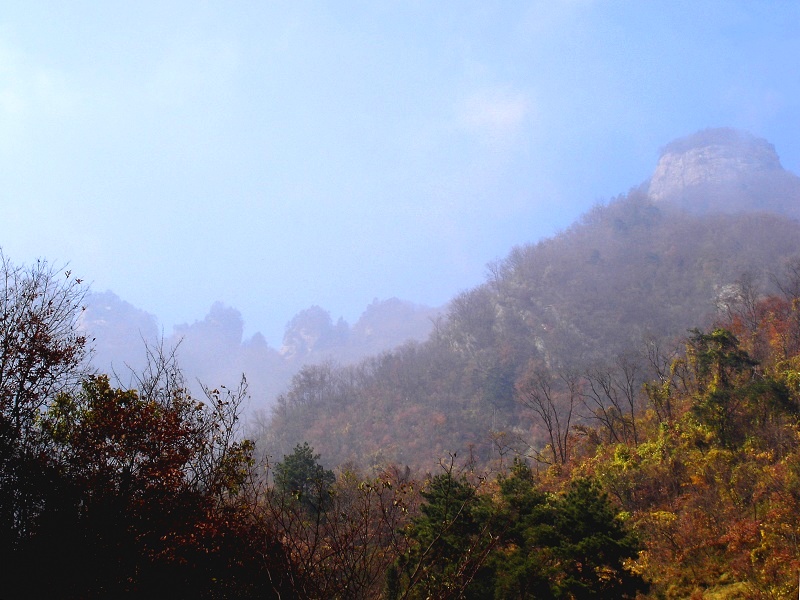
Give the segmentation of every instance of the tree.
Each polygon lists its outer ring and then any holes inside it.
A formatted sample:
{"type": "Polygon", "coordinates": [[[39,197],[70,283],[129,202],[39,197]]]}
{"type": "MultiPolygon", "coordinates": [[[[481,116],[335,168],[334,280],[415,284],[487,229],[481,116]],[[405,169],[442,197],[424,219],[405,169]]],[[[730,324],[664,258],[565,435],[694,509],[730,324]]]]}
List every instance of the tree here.
{"type": "Polygon", "coordinates": [[[581,393],[580,379],[575,374],[563,372],[556,378],[547,370],[531,365],[517,384],[517,399],[525,407],[531,410],[546,429],[548,441],[547,448],[553,459],[545,458],[541,452],[536,452],[537,460],[554,464],[566,464],[570,457],[570,446],[571,424],[576,406],[581,393]]]}
{"type": "Polygon", "coordinates": [[[35,416],[47,400],[52,399],[55,392],[76,383],[86,370],[81,369],[87,351],[87,337],[78,330],[78,320],[83,310],[82,303],[85,292],[80,279],[71,279],[69,270],[61,280],[56,269],[41,261],[30,267],[15,267],[0,251],[0,336],[0,410],[2,415],[4,440],[11,436],[20,438],[30,434],[35,425],[35,416]]]}
{"type": "Polygon", "coordinates": [[[266,489],[256,503],[262,527],[285,545],[289,566],[287,578],[294,597],[312,600],[334,598],[349,599],[378,598],[385,585],[388,568],[408,547],[408,539],[403,533],[407,528],[418,504],[419,494],[408,472],[394,466],[383,470],[373,478],[364,479],[357,471],[344,467],[330,489],[325,510],[319,511],[310,510],[287,493],[266,489]]]}
{"type": "Polygon", "coordinates": [[[595,482],[588,479],[577,479],[571,483],[567,491],[556,504],[554,524],[557,538],[553,548],[553,553],[557,561],[560,580],[557,585],[560,595],[579,600],[585,598],[635,598],[638,591],[646,591],[647,586],[643,579],[625,568],[625,560],[634,558],[638,555],[639,545],[637,538],[626,528],[608,499],[595,482]]]}
{"type": "Polygon", "coordinates": [[[135,593],[144,597],[190,594],[194,597],[242,597],[270,590],[268,575],[282,576],[286,571],[279,542],[273,538],[253,534],[252,519],[241,499],[244,484],[250,477],[252,443],[239,438],[236,424],[244,388],[226,393],[210,389],[205,403],[189,396],[172,353],[148,348],[149,364],[144,373],[134,376],[139,388],[115,389],[106,375],[85,375],[77,389],[68,370],[36,396],[38,409],[20,413],[28,418],[4,462],[2,497],[5,521],[1,557],[6,568],[5,590],[13,597],[113,597],[135,593]],[[38,577],[42,564],[47,564],[48,577],[38,577]]]}
{"type": "Polygon", "coordinates": [[[275,469],[275,488],[282,495],[290,495],[296,499],[313,514],[322,511],[328,506],[330,498],[329,491],[335,480],[335,475],[318,463],[320,457],[306,441],[302,445],[298,444],[291,455],[285,456],[283,461],[276,464],[275,469]]]}
{"type": "Polygon", "coordinates": [[[237,403],[225,403],[212,394],[208,403],[198,402],[178,387],[164,395],[165,386],[145,387],[145,392],[112,388],[106,375],[87,377],[78,393],[61,393],[43,417],[43,431],[52,439],[52,452],[72,494],[63,500],[61,511],[75,526],[74,544],[84,555],[71,576],[78,577],[84,593],[121,594],[134,590],[200,594],[229,581],[233,573],[252,570],[267,557],[256,555],[249,538],[240,539],[237,549],[228,542],[243,532],[247,513],[242,514],[235,499],[248,473],[252,445],[246,440],[234,439],[237,403]]]}
{"type": "Polygon", "coordinates": [[[48,456],[40,427],[41,412],[57,393],[75,386],[86,371],[84,359],[87,353],[87,338],[78,328],[85,290],[80,279],[72,278],[69,270],[63,274],[42,260],[29,267],[14,266],[0,251],[0,560],[35,535],[37,521],[46,508],[45,497],[52,493],[55,474],[48,456]]]}
{"type": "Polygon", "coordinates": [[[637,363],[629,357],[619,356],[613,365],[607,368],[596,368],[588,370],[585,377],[586,391],[582,396],[584,405],[591,412],[591,416],[601,424],[611,442],[637,444],[637,413],[638,389],[640,377],[637,363]]]}
{"type": "Polygon", "coordinates": [[[400,598],[484,598],[491,588],[486,588],[483,573],[487,557],[498,539],[494,532],[495,522],[489,499],[478,494],[478,488],[463,475],[455,472],[453,456],[449,464],[443,464],[444,471],[430,479],[421,494],[424,501],[420,507],[420,512],[407,532],[410,542],[410,550],[400,556],[387,575],[387,597],[393,600],[400,598]]]}
{"type": "Polygon", "coordinates": [[[637,557],[639,547],[638,540],[627,528],[606,496],[595,483],[587,479],[578,479],[571,482],[563,494],[548,494],[537,487],[534,475],[526,464],[517,459],[509,475],[499,478],[499,502],[495,506],[497,522],[505,525],[496,531],[499,539],[487,562],[493,584],[493,597],[498,600],[530,598],[632,598],[647,587],[641,577],[625,569],[625,560],[637,557]]]}
{"type": "Polygon", "coordinates": [[[739,340],[730,331],[720,328],[715,328],[709,334],[695,329],[687,344],[687,357],[694,369],[695,379],[700,393],[707,391],[713,391],[730,387],[740,375],[749,375],[757,363],[740,346],[739,340]]]}
{"type": "Polygon", "coordinates": [[[498,477],[500,492],[499,521],[506,524],[500,543],[487,562],[494,572],[494,597],[498,600],[512,600],[528,598],[546,599],[556,597],[550,583],[556,580],[558,574],[552,562],[548,548],[554,541],[553,524],[554,520],[553,509],[547,495],[536,487],[533,472],[525,462],[516,459],[509,475],[498,477]]]}
{"type": "Polygon", "coordinates": [[[693,413],[699,421],[711,429],[722,446],[732,448],[753,436],[755,431],[781,415],[797,414],[797,406],[791,401],[789,390],[785,382],[762,373],[757,369],[758,363],[741,347],[738,339],[728,330],[717,328],[707,334],[695,329],[687,345],[687,359],[693,370],[695,386],[693,413]]]}

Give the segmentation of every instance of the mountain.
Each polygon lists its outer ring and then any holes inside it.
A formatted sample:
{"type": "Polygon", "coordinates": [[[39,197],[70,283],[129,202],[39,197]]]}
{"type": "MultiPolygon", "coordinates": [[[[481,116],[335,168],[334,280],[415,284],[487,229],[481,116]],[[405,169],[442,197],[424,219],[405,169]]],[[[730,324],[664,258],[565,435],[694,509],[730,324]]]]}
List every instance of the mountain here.
{"type": "Polygon", "coordinates": [[[169,351],[174,348],[179,363],[194,394],[203,394],[199,385],[236,387],[243,373],[247,378],[252,408],[262,409],[271,405],[277,396],[285,390],[293,375],[306,364],[325,361],[347,364],[369,355],[390,349],[410,340],[422,340],[427,337],[440,310],[396,299],[374,300],[352,327],[341,318],[334,326],[329,312],[317,306],[301,311],[287,324],[282,347],[275,350],[260,333],[244,339],[244,323],[239,311],[218,302],[213,305],[204,319],[176,326],[163,340],[156,317],[131,305],[110,291],[88,293],[80,325],[94,340],[92,362],[99,371],[114,373],[123,385],[130,383],[132,372],[139,372],[146,364],[146,344],[163,346],[169,351]]]}
{"type": "Polygon", "coordinates": [[[111,291],[90,292],[85,299],[85,308],[80,318],[79,328],[88,333],[92,341],[92,362],[94,366],[108,373],[116,372],[120,378],[126,377],[131,370],[140,371],[146,362],[144,343],[154,343],[159,337],[159,327],[155,316],[142,310],[123,300],[111,291]]]}
{"type": "Polygon", "coordinates": [[[356,323],[351,327],[341,318],[334,324],[329,313],[317,305],[300,312],[287,324],[280,353],[287,359],[301,359],[305,362],[315,362],[328,359],[343,362],[348,362],[398,346],[409,340],[423,340],[430,334],[434,321],[442,311],[394,298],[382,301],[375,298],[366,308],[356,323]]]}
{"type": "Polygon", "coordinates": [[[800,178],[784,169],[774,147],[764,139],[734,129],[721,128],[705,130],[674,141],[663,148],[658,164],[648,185],[648,195],[656,204],[669,203],[694,213],[760,211],[768,211],[796,218],[800,216],[800,178]]]}
{"type": "MultiPolygon", "coordinates": [[[[325,364],[301,370],[277,405],[260,436],[267,451],[279,457],[306,440],[331,464],[355,463],[372,467],[394,461],[428,469],[449,452],[469,450],[472,459],[487,464],[512,447],[523,450],[544,446],[547,432],[520,401],[519,390],[535,380],[559,398],[570,394],[569,381],[606,374],[631,377],[632,390],[652,376],[647,352],[678,346],[691,327],[707,327],[723,312],[735,310],[747,295],[767,292],[792,259],[800,256],[800,224],[795,217],[799,179],[782,168],[773,148],[764,141],[733,130],[708,130],[667,145],[650,180],[606,204],[596,206],[566,230],[550,238],[512,249],[506,258],[491,265],[486,282],[453,298],[445,316],[427,342],[407,345],[342,369],[325,364]]],[[[585,405],[575,421],[589,416],[585,405]]]]}

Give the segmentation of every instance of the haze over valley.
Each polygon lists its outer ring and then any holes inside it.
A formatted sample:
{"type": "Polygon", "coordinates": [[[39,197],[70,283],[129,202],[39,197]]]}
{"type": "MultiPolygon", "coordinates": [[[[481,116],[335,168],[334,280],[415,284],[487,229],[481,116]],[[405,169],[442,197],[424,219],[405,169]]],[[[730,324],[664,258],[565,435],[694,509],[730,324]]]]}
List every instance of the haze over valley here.
{"type": "Polygon", "coordinates": [[[4,598],[160,598],[312,600],[530,599],[757,600],[797,597],[800,553],[800,3],[735,0],[431,2],[70,2],[8,0],[0,13],[0,556],[4,598]]]}
{"type": "MultiPolygon", "coordinates": [[[[177,327],[161,340],[155,318],[109,292],[91,294],[77,326],[95,340],[94,361],[120,362],[133,349],[166,347],[167,357],[138,364],[140,374],[118,384],[146,389],[154,366],[164,394],[171,389],[173,346],[185,377],[226,382],[220,391],[196,390],[213,431],[232,436],[238,417],[247,416],[247,439],[231,436],[230,456],[243,462],[220,510],[264,511],[226,523],[258,523],[286,544],[221,572],[233,588],[242,585],[242,567],[261,574],[254,585],[274,591],[281,585],[303,597],[327,597],[343,587],[325,571],[359,574],[365,598],[396,598],[396,588],[429,597],[450,589],[495,589],[497,598],[528,597],[531,581],[549,597],[575,598],[582,589],[600,589],[605,597],[757,597],[763,589],[781,596],[793,591],[797,564],[791,532],[800,527],[796,493],[800,396],[797,384],[800,344],[800,178],[785,169],[770,142],[740,130],[712,127],[665,144],[651,178],[607,202],[599,203],[561,232],[511,249],[505,257],[488,265],[484,283],[456,294],[443,309],[431,309],[394,299],[373,302],[352,326],[316,305],[300,312],[287,324],[282,347],[273,349],[259,333],[245,339],[241,313],[217,302],[202,321],[177,327]],[[373,565],[351,565],[350,534],[354,530],[373,565]],[[251,404],[236,385],[241,370],[249,373],[251,404]],[[335,552],[318,555],[308,541],[340,548],[335,552]],[[386,520],[404,528],[399,536],[383,534],[386,520]],[[291,579],[281,579],[287,565],[271,561],[291,556],[291,579]],[[437,512],[456,502],[457,511],[443,522],[437,512]],[[589,555],[578,549],[587,542],[605,550],[589,555]],[[507,577],[519,567],[526,578],[508,583],[507,577]],[[480,569],[468,577],[453,565],[480,569]],[[415,564],[433,574],[417,577],[415,564]]],[[[160,411],[183,402],[183,392],[173,390],[174,401],[159,400],[160,411]]],[[[83,384],[84,396],[107,381],[101,378],[83,384]]],[[[234,534],[241,543],[251,539],[249,531],[234,534]]],[[[201,553],[211,543],[200,536],[201,553]]],[[[62,409],[63,397],[47,413],[62,409]]]]}
{"type": "Polygon", "coordinates": [[[331,361],[338,364],[346,364],[392,348],[410,340],[422,341],[428,336],[442,310],[419,306],[396,299],[372,302],[352,326],[340,318],[334,323],[329,312],[318,306],[313,306],[299,312],[287,325],[281,347],[271,346],[259,332],[245,338],[243,320],[239,311],[220,302],[213,304],[203,320],[177,326],[169,333],[161,328],[155,316],[133,306],[110,291],[89,293],[86,299],[86,309],[81,320],[81,328],[94,339],[93,364],[103,372],[114,372],[127,384],[132,372],[140,372],[147,360],[146,345],[175,349],[180,365],[186,372],[188,383],[196,393],[200,393],[200,385],[235,387],[243,375],[247,378],[253,409],[271,406],[278,394],[284,391],[292,376],[305,364],[331,361]]]}
{"type": "Polygon", "coordinates": [[[498,309],[470,307],[501,277],[523,277],[520,285],[539,296],[534,314],[525,318],[539,321],[538,327],[528,323],[530,341],[577,355],[597,356],[622,349],[648,335],[680,336],[690,327],[712,320],[720,296],[744,274],[757,275],[759,289],[766,289],[768,274],[795,253],[795,220],[800,214],[800,178],[784,169],[773,145],[746,132],[724,128],[704,130],[666,144],[650,178],[635,186],[628,194],[597,205],[564,231],[513,249],[506,258],[488,265],[488,284],[453,294],[453,300],[443,307],[423,307],[400,299],[374,300],[352,326],[318,305],[299,311],[286,326],[281,346],[273,346],[259,333],[246,337],[242,313],[217,301],[203,319],[165,331],[155,316],[142,311],[109,291],[90,293],[82,325],[95,340],[94,364],[102,371],[114,371],[123,376],[144,366],[144,343],[173,346],[191,384],[235,386],[244,373],[249,381],[253,410],[270,408],[303,365],[328,363],[344,367],[411,341],[424,342],[446,315],[457,320],[459,311],[485,310],[488,328],[498,309]],[[710,262],[711,271],[695,274],[697,255],[710,262]],[[519,271],[528,262],[535,271],[519,271]]]}

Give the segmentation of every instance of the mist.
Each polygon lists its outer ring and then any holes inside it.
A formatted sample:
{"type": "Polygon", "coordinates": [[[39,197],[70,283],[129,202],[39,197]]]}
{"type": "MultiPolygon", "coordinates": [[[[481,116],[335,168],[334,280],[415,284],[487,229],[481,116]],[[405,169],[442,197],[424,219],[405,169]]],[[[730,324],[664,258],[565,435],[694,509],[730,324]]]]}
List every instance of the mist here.
{"type": "Polygon", "coordinates": [[[488,262],[501,258],[515,245],[535,241],[565,228],[597,201],[611,198],[650,176],[664,142],[706,127],[723,125],[747,130],[775,144],[787,169],[797,171],[798,58],[797,7],[733,2],[615,4],[581,1],[430,6],[423,4],[243,5],[145,2],[129,7],[10,2],[0,17],[0,170],[5,208],[0,237],[5,252],[21,263],[41,258],[66,263],[98,292],[108,290],[156,317],[168,336],[175,326],[202,320],[216,301],[240,311],[245,339],[259,332],[273,349],[280,347],[286,324],[301,310],[315,304],[353,324],[374,298],[399,298],[424,306],[444,306],[452,296],[481,282],[488,262]]]}

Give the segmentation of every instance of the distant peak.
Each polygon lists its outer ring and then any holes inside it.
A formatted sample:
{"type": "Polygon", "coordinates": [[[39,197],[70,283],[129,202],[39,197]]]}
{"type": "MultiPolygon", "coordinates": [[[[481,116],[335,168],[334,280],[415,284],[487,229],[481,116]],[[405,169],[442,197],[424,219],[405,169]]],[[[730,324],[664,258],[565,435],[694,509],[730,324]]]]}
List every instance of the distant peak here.
{"type": "Polygon", "coordinates": [[[652,201],[669,203],[694,213],[718,212],[769,211],[797,217],[800,192],[800,181],[792,174],[784,170],[773,145],[766,140],[744,131],[728,128],[709,128],[676,140],[663,147],[659,161],[650,181],[648,193],[652,201]]]}
{"type": "Polygon", "coordinates": [[[688,152],[706,149],[726,150],[728,154],[732,153],[751,155],[759,155],[763,157],[770,157],[775,165],[781,166],[773,145],[766,140],[755,136],[748,132],[731,128],[707,128],[690,135],[672,141],[661,149],[661,158],[671,154],[684,154],[688,152]]]}

